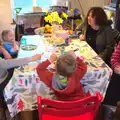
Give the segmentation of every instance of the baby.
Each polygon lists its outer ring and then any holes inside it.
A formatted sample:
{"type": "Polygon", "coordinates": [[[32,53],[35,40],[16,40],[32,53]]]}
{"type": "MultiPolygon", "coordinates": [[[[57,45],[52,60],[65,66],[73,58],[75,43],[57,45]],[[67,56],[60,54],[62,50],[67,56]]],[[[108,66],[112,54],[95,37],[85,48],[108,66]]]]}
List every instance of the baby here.
{"type": "Polygon", "coordinates": [[[10,30],[5,30],[3,31],[1,37],[2,35],[3,45],[4,47],[8,52],[11,56],[13,56],[17,55],[19,49],[19,45],[18,44],[15,40],[14,33],[14,31],[10,30]]]}
{"type": "Polygon", "coordinates": [[[39,76],[41,81],[42,81],[49,87],[54,91],[55,95],[58,100],[73,100],[80,99],[86,97],[86,95],[80,82],[80,81],[83,77],[85,74],[87,70],[87,67],[85,63],[78,57],[77,58],[75,54],[73,51],[62,55],[57,59],[57,58],[56,54],[52,54],[49,59],[43,62],[38,65],[37,70],[38,76],[39,76]],[[54,73],[50,71],[47,69],[50,64],[56,62],[54,61],[58,61],[56,63],[56,72],[54,73]]]}

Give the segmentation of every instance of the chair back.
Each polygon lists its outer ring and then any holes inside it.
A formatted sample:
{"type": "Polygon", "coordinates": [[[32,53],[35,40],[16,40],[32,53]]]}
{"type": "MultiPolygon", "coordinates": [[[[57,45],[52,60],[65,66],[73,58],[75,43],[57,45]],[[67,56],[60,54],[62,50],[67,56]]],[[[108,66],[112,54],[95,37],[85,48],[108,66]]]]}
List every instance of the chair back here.
{"type": "Polygon", "coordinates": [[[84,120],[82,119],[89,120],[94,120],[96,116],[96,114],[100,105],[102,97],[101,99],[101,97],[99,93],[98,92],[95,96],[91,96],[86,98],[74,101],[62,101],[54,100],[43,98],[39,96],[38,97],[38,108],[39,116],[39,120],[77,120],[79,119],[84,120]]]}

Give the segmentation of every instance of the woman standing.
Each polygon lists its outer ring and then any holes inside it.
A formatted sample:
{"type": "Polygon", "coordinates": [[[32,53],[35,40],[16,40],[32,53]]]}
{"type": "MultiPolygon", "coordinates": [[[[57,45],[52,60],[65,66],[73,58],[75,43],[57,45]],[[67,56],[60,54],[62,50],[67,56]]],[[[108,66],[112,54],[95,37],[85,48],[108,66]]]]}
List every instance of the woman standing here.
{"type": "Polygon", "coordinates": [[[109,64],[109,61],[113,51],[114,51],[114,47],[115,43],[114,38],[112,32],[111,23],[112,22],[108,20],[106,14],[102,8],[98,7],[92,7],[88,12],[87,16],[83,24],[77,27],[76,30],[77,31],[81,31],[82,35],[81,33],[80,38],[82,40],[86,40],[87,42],[93,49],[103,60],[109,64]]]}

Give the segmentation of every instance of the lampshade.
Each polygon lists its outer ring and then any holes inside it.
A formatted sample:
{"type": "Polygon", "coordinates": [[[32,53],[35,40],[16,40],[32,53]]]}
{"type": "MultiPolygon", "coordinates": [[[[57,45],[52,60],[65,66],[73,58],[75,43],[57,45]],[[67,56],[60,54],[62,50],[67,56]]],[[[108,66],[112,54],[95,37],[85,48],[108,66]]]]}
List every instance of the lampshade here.
{"type": "Polygon", "coordinates": [[[23,8],[17,8],[13,9],[15,10],[18,15],[22,9],[23,8]]]}

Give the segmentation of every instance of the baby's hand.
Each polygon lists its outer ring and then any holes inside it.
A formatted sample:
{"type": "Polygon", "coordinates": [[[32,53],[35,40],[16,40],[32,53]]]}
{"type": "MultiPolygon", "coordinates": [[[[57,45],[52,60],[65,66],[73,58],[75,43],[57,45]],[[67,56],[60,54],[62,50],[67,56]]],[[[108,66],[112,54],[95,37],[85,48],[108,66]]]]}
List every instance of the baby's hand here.
{"type": "Polygon", "coordinates": [[[12,40],[13,47],[14,51],[18,51],[19,49],[19,47],[16,41],[14,40],[12,40]]]}
{"type": "Polygon", "coordinates": [[[16,43],[15,39],[12,39],[11,41],[14,45],[16,43]]]}
{"type": "Polygon", "coordinates": [[[53,63],[57,60],[57,55],[56,54],[52,54],[49,59],[50,62],[53,63]]]}

